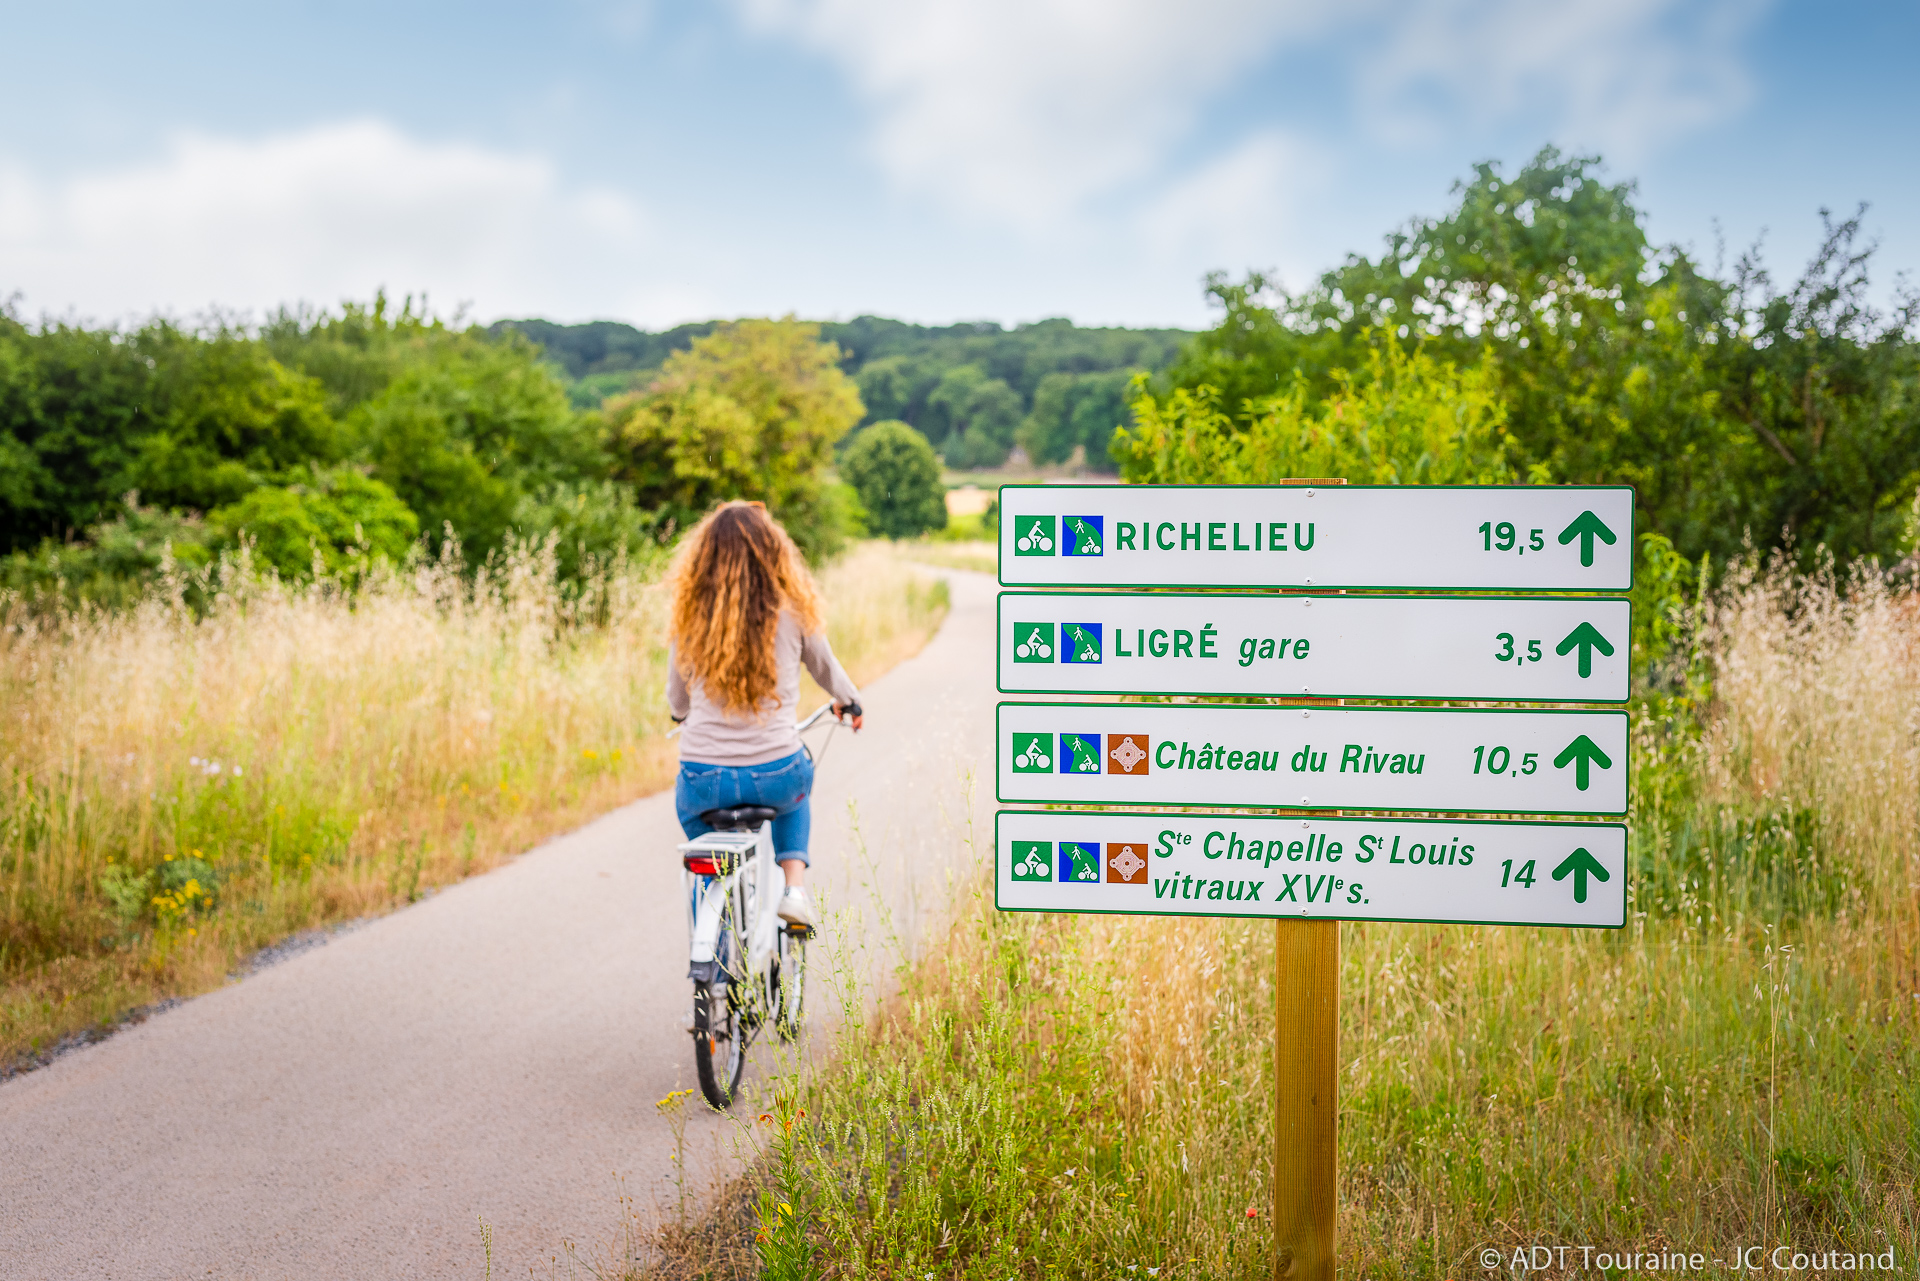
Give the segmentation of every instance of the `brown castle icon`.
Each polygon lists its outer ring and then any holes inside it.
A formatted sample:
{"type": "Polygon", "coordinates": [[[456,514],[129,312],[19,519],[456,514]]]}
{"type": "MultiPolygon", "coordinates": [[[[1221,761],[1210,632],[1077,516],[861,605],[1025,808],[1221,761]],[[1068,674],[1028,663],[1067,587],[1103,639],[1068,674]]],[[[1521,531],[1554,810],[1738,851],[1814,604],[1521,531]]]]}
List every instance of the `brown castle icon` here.
{"type": "Polygon", "coordinates": [[[1106,850],[1107,882],[1142,885],[1148,884],[1147,867],[1148,846],[1144,843],[1107,843],[1106,850]]]}
{"type": "Polygon", "coordinates": [[[1131,775],[1145,775],[1149,773],[1149,736],[1135,734],[1109,734],[1108,756],[1112,766],[1108,773],[1131,775]]]}

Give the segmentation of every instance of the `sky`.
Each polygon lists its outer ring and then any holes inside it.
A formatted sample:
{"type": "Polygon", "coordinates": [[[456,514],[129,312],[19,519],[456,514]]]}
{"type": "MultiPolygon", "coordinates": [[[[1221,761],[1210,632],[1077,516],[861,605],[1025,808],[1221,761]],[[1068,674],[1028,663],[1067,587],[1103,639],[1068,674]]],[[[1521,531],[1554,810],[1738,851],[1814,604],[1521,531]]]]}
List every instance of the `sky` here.
{"type": "Polygon", "coordinates": [[[1865,200],[1881,285],[1920,266],[1919,4],[1729,0],[946,0],[551,0],[541,5],[324,2],[52,5],[0,0],[0,49],[9,106],[0,116],[0,298],[25,318],[125,324],[151,316],[260,318],[279,306],[416,294],[446,315],[623,320],[649,329],[724,315],[883,316],[929,323],[1068,317],[1080,324],[1206,326],[1205,273],[1268,270],[1296,289],[1413,216],[1443,213],[1453,184],[1484,159],[1513,172],[1544,144],[1603,156],[1610,177],[1635,180],[1650,236],[1716,264],[1760,241],[1776,277],[1796,277],[1820,239],[1820,208],[1846,215],[1865,200]]]}

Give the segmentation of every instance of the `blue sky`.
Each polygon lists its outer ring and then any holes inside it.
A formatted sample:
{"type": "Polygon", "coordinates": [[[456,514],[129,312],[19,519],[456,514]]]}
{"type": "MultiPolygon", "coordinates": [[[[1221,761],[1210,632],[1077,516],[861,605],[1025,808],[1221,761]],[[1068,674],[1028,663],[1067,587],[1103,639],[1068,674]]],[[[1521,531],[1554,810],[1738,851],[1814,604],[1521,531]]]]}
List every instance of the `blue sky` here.
{"type": "Polygon", "coordinates": [[[926,322],[1068,316],[1080,323],[1205,325],[1204,272],[1268,267],[1296,287],[1413,214],[1443,211],[1451,184],[1481,158],[1516,167],[1544,143],[1603,153],[1614,176],[1637,178],[1650,234],[1714,260],[1722,237],[1730,257],[1763,233],[1776,275],[1796,275],[1819,237],[1818,209],[1868,201],[1884,279],[1920,265],[1919,5],[1681,0],[1360,0],[1340,7],[1297,0],[726,0],[705,6],[575,0],[523,4],[21,5],[0,5],[9,105],[0,122],[0,290],[22,313],[103,321],[221,309],[256,316],[281,303],[425,292],[439,311],[660,325],[721,314],[893,315],[926,322]]]}

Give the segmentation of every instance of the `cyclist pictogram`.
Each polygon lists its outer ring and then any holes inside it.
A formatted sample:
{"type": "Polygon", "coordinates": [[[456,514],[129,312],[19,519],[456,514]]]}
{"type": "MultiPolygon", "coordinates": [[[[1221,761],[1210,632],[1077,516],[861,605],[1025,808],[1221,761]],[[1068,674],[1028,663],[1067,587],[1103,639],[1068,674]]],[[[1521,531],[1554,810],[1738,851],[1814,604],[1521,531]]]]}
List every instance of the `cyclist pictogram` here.
{"type": "Polygon", "coordinates": [[[1015,532],[1015,554],[1019,556],[1052,556],[1055,550],[1054,517],[1020,517],[1016,519],[1015,532]]]}
{"type": "Polygon", "coordinates": [[[1028,773],[1048,773],[1052,771],[1051,734],[1014,734],[1013,739],[1013,768],[1015,772],[1028,773]]]}
{"type": "Polygon", "coordinates": [[[1014,628],[1014,661],[1024,663],[1051,663],[1055,657],[1054,635],[1054,625],[1050,623],[1015,623],[1014,628]]]}
{"type": "Polygon", "coordinates": [[[1048,842],[1015,842],[1013,848],[1012,879],[1016,881],[1052,881],[1051,865],[1048,842]]]}

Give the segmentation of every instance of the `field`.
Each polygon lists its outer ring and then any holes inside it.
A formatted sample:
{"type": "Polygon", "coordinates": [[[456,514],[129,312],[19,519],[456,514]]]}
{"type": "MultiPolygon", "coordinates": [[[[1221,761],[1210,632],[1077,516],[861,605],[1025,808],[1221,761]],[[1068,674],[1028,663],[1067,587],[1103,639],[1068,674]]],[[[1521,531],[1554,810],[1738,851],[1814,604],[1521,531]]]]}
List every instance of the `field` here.
{"type": "MultiPolygon", "coordinates": [[[[1480,1253],[1543,1245],[1643,1253],[1676,1249],[1724,1259],[1738,1245],[1896,1258],[1906,1271],[1919,1259],[1920,1071],[1920,598],[1869,572],[1845,584],[1745,565],[1691,614],[1639,714],[1630,921],[1623,931],[1343,925],[1339,1226],[1342,1277],[1439,1279],[1487,1274],[1480,1253]]],[[[979,878],[942,936],[871,1019],[857,1017],[822,1070],[760,1104],[764,1164],[722,1204],[758,1206],[753,1253],[721,1225],[663,1234],[643,1273],[916,1278],[1269,1277],[1273,929],[1228,921],[1009,916],[993,910],[980,833],[979,878]]]]}
{"type": "MultiPolygon", "coordinates": [[[[669,783],[674,759],[664,702],[665,645],[658,565],[612,567],[566,587],[550,553],[524,549],[475,581],[450,561],[373,574],[350,591],[341,579],[295,588],[237,566],[204,584],[177,578],[129,611],[38,610],[0,598],[0,1060],[0,1071],[152,1002],[217,987],[253,952],[300,932],[392,909],[514,855],[549,835],[669,783]]],[[[946,592],[883,544],[863,544],[823,574],[832,642],[856,681],[869,679],[918,649],[944,616],[946,592]]],[[[808,682],[801,697],[809,710],[822,697],[808,682]]]]}

